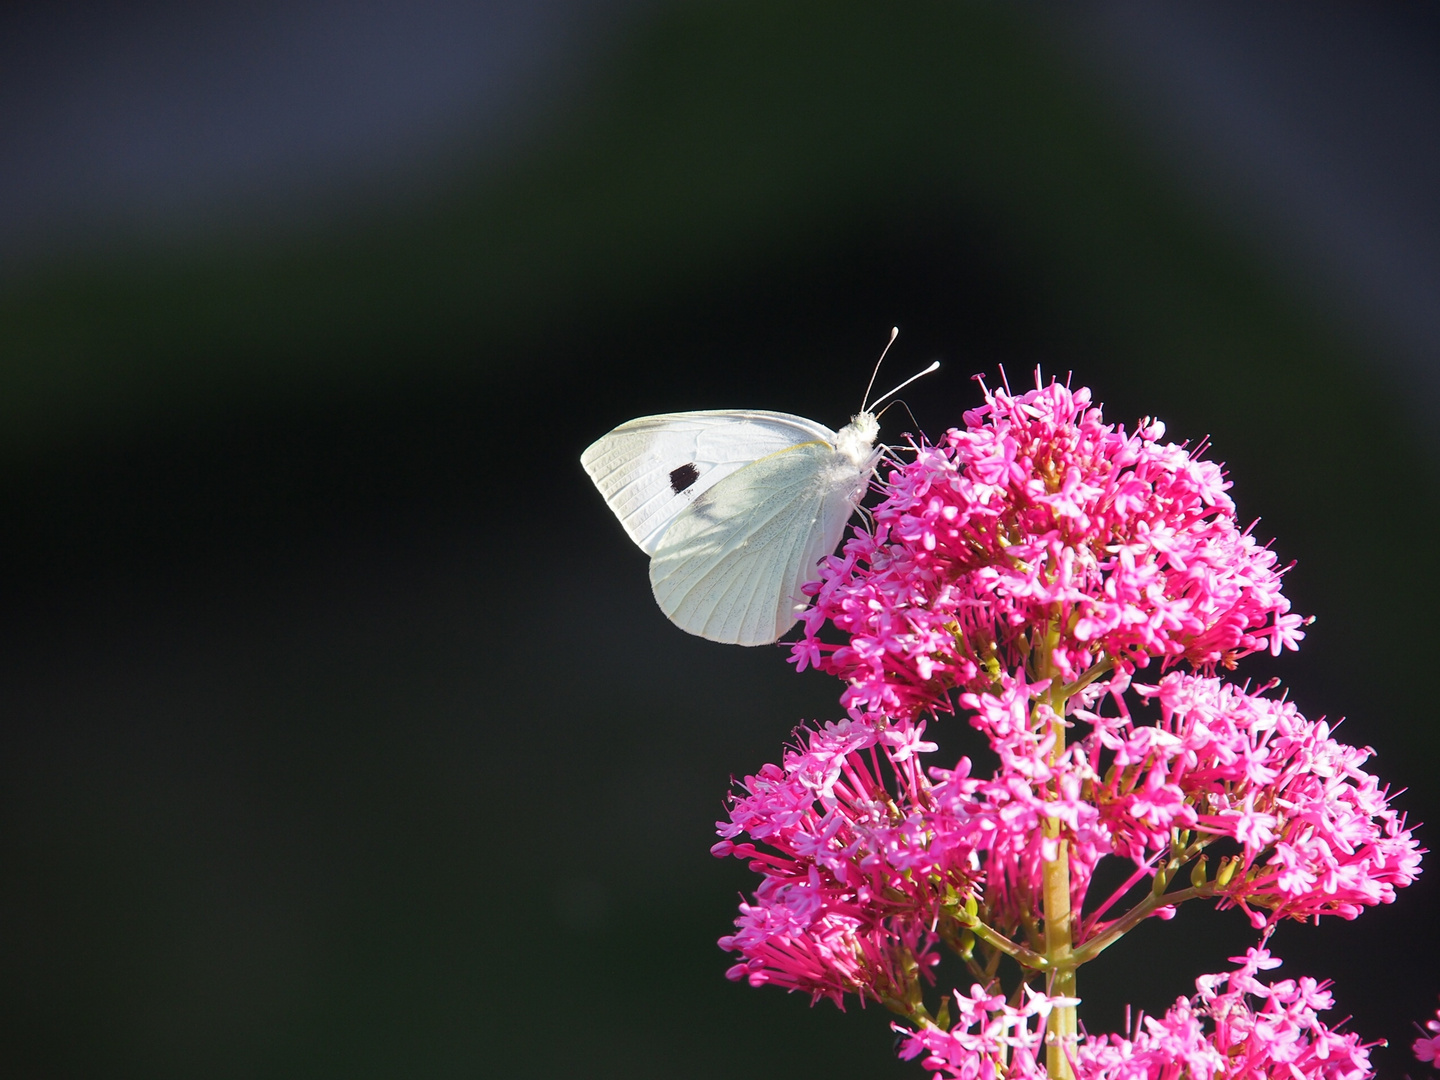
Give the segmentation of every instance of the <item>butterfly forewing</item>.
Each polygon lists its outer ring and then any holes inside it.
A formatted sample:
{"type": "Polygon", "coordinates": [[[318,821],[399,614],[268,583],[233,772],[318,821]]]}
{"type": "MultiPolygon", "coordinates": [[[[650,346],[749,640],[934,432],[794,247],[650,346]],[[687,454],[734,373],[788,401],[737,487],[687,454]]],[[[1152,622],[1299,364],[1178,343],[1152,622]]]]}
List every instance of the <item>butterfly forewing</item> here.
{"type": "Polygon", "coordinates": [[[685,631],[713,640],[744,645],[759,645],[777,640],[795,621],[808,602],[799,587],[816,576],[817,560],[833,551],[868,482],[869,473],[844,460],[828,439],[793,446],[742,467],[717,482],[674,518],[653,554],[650,570],[653,592],[663,612],[685,631]]]}
{"type": "Polygon", "coordinates": [[[721,410],[667,414],[641,418],[621,425],[586,449],[581,462],[634,542],[649,554],[657,550],[668,527],[681,513],[722,480],[765,456],[808,442],[833,443],[836,434],[820,424],[790,414],[766,411],[721,410]]]}

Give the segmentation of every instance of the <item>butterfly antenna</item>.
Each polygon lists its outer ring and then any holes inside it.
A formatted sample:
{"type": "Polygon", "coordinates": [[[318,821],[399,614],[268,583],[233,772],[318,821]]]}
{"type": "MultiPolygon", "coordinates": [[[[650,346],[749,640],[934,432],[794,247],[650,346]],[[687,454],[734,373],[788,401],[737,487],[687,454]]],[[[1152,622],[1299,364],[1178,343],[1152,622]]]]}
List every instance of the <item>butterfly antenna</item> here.
{"type": "Polygon", "coordinates": [[[872,389],[880,367],[889,349],[898,336],[898,327],[893,327],[890,336],[872,372],[872,376],[867,387],[860,411],[863,413],[868,410],[865,403],[868,399],[869,394],[872,389]]]}
{"type": "Polygon", "coordinates": [[[871,405],[872,409],[881,402],[893,396],[916,380],[939,369],[941,361],[935,360],[928,367],[912,376],[888,392],[877,398],[871,405]]]}
{"type": "Polygon", "coordinates": [[[897,399],[886,406],[880,413],[876,414],[877,421],[882,417],[884,412],[890,408],[896,406],[903,408],[909,414],[911,422],[914,426],[916,431],[920,432],[920,427],[916,418],[913,412],[908,405],[902,400],[897,399]]]}

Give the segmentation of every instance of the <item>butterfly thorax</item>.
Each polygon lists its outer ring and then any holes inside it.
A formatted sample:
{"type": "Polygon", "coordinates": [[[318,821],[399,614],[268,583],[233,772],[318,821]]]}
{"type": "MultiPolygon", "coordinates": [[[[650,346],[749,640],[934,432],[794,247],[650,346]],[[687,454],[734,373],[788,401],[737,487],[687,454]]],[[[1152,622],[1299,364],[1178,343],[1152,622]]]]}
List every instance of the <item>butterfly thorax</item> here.
{"type": "Polygon", "coordinates": [[[879,426],[875,415],[869,412],[863,412],[853,417],[851,423],[842,428],[837,434],[835,445],[837,452],[849,460],[857,467],[868,467],[873,463],[874,453],[873,447],[879,431],[879,426]]]}

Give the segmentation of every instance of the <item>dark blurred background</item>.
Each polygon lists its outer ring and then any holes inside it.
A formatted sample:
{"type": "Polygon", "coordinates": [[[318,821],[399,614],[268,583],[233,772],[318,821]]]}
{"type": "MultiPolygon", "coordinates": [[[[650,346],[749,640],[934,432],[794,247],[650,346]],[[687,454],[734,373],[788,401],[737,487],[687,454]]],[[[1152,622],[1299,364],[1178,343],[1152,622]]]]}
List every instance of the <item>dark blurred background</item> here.
{"type": "MultiPolygon", "coordinates": [[[[11,1077],[919,1077],[919,1066],[893,1063],[886,1017],[729,984],[717,946],[750,875],[707,854],[729,779],[774,758],[797,721],[835,716],[838,684],[788,668],[783,649],[722,647],[682,635],[652,605],[643,564],[577,465],[582,447],[620,421],[657,410],[760,406],[845,423],[892,324],[902,328],[888,371],[897,379],[938,356],[945,368],[905,397],[933,437],[979,399],[971,374],[1075,373],[1121,422],[1158,414],[1178,439],[1211,437],[1242,509],[1288,562],[1295,606],[1319,617],[1302,653],[1248,666],[1283,678],[1306,713],[1341,718],[1417,821],[1440,820],[1433,699],[1440,321],[1440,4],[1013,4],[590,0],[56,3],[0,13],[0,1068],[11,1077]]],[[[1281,929],[1282,973],[1327,976],[1355,1030],[1405,1047],[1440,990],[1432,874],[1353,923],[1281,929]]],[[[1184,910],[1173,924],[1148,924],[1081,975],[1092,1027],[1118,1026],[1125,1000],[1158,1012],[1251,940],[1241,916],[1184,910]]]]}

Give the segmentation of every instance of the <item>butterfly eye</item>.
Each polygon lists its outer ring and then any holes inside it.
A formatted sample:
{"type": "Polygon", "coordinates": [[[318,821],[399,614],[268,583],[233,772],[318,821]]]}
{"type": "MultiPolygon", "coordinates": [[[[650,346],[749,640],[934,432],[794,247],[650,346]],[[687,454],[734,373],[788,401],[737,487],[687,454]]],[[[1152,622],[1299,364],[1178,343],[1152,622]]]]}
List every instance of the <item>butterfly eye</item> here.
{"type": "Polygon", "coordinates": [[[688,463],[671,471],[669,475],[671,490],[676,494],[680,494],[693,485],[698,478],[699,474],[694,464],[688,463]]]}

